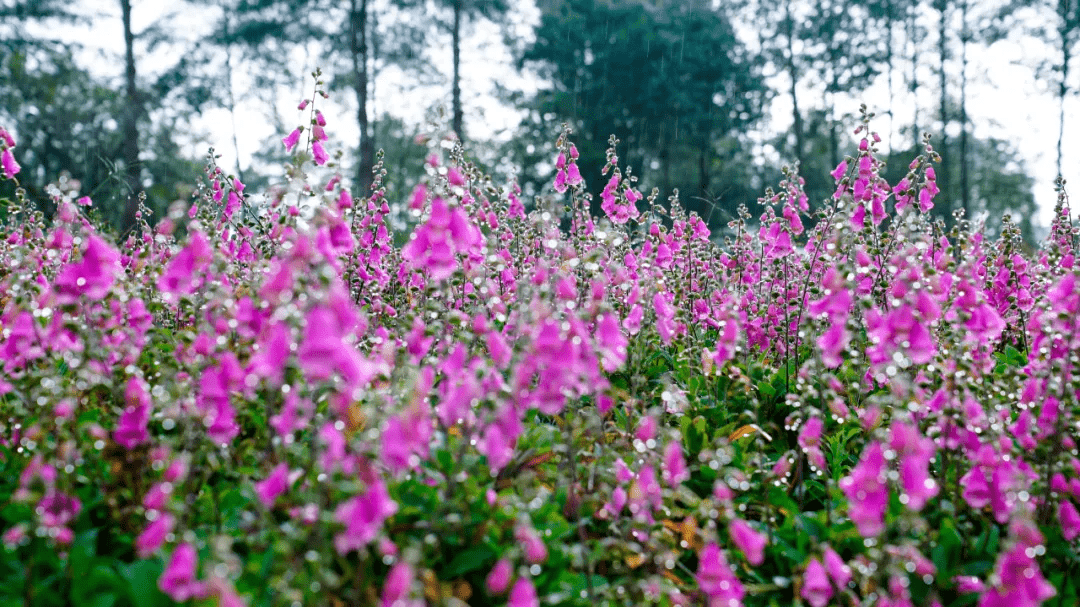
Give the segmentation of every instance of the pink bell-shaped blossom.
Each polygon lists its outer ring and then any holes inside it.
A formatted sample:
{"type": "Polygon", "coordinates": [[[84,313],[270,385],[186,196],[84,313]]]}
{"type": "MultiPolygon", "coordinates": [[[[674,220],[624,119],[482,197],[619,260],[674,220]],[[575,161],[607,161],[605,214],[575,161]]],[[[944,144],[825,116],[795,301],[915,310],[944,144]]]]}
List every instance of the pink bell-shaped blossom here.
{"type": "Polygon", "coordinates": [[[539,602],[534,585],[529,579],[521,576],[515,583],[510,593],[508,607],[539,607],[539,602]]]}
{"type": "Polygon", "coordinates": [[[262,504],[266,507],[271,507],[279,496],[286,492],[289,487],[289,470],[286,462],[279,463],[267,478],[255,484],[256,495],[262,504]]]}
{"type": "Polygon", "coordinates": [[[764,550],[767,543],[767,536],[755,530],[745,521],[735,517],[729,524],[729,533],[732,541],[743,553],[751,565],[756,566],[761,565],[764,561],[764,550]]]}
{"type": "Polygon", "coordinates": [[[849,499],[849,516],[863,537],[876,536],[884,530],[884,516],[888,503],[888,489],[885,483],[885,475],[886,469],[883,449],[880,443],[874,442],[865,449],[859,462],[847,477],[842,478],[839,485],[849,499]]]}
{"type": "Polygon", "coordinates": [[[699,563],[696,577],[701,590],[707,597],[710,607],[736,607],[741,605],[742,599],[745,595],[745,589],[727,563],[718,545],[711,541],[699,554],[699,563]]]}
{"type": "Polygon", "coordinates": [[[825,567],[815,558],[810,561],[803,575],[803,582],[800,596],[808,602],[811,607],[825,607],[833,595],[833,589],[827,576],[825,567]]]}
{"type": "Polygon", "coordinates": [[[379,480],[368,487],[366,492],[353,498],[338,506],[335,512],[335,519],[345,525],[345,530],[335,537],[335,546],[339,554],[343,555],[366,546],[376,538],[386,519],[397,511],[397,505],[390,497],[384,484],[379,480]]]}
{"type": "Polygon", "coordinates": [[[292,152],[293,148],[297,145],[302,131],[302,126],[295,129],[287,136],[282,139],[284,145],[288,152],[292,152]]]}
{"type": "Polygon", "coordinates": [[[207,589],[205,584],[196,580],[196,572],[198,557],[194,547],[188,543],[182,543],[176,547],[166,567],[158,581],[158,586],[164,593],[177,602],[184,602],[194,598],[201,598],[206,595],[207,589]]]}
{"type": "Polygon", "coordinates": [[[495,595],[504,593],[508,589],[512,573],[511,563],[508,559],[504,558],[498,561],[492,569],[485,581],[485,585],[489,593],[495,595]]]}

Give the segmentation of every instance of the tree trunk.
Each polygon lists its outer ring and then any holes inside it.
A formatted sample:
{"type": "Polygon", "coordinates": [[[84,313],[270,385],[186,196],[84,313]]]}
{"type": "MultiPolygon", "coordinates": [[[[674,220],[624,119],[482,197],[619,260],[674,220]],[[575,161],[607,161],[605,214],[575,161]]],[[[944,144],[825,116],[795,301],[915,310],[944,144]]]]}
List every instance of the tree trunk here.
{"type": "Polygon", "coordinates": [[[121,234],[126,233],[135,227],[141,181],[140,174],[137,119],[139,114],[138,95],[136,88],[136,68],[134,56],[134,36],[131,26],[131,0],[120,0],[124,33],[126,73],[126,105],[123,123],[123,138],[122,153],[124,160],[127,185],[130,191],[125,206],[121,224],[121,234]]]}
{"type": "Polygon", "coordinates": [[[1064,134],[1065,110],[1065,103],[1068,91],[1069,64],[1071,59],[1071,53],[1068,35],[1067,16],[1062,14],[1063,21],[1063,25],[1060,31],[1062,46],[1061,79],[1059,83],[1058,93],[1059,99],[1059,134],[1057,142],[1057,157],[1056,161],[1057,175],[1062,176],[1062,149],[1064,134]]]}
{"type": "Polygon", "coordinates": [[[922,140],[922,134],[919,127],[918,80],[919,46],[921,41],[917,39],[918,27],[916,20],[916,15],[920,0],[911,0],[910,8],[908,13],[907,26],[908,38],[912,48],[911,61],[911,72],[909,90],[913,98],[913,115],[912,124],[913,150],[919,150],[922,140]]]}
{"type": "Polygon", "coordinates": [[[662,190],[665,195],[670,195],[671,191],[671,153],[669,144],[664,144],[661,150],[660,155],[662,166],[662,190]]]}
{"type": "Polygon", "coordinates": [[[699,191],[702,198],[706,200],[710,200],[709,193],[710,180],[709,169],[709,164],[707,156],[707,150],[708,142],[702,142],[699,146],[698,164],[699,178],[699,191]]]}
{"type": "Polygon", "coordinates": [[[238,131],[236,121],[236,104],[235,91],[233,83],[233,72],[231,59],[232,37],[230,15],[226,14],[224,23],[225,31],[225,46],[224,44],[227,92],[230,116],[232,127],[232,137],[236,159],[236,172],[237,177],[241,182],[245,181],[240,163],[240,150],[238,140],[238,131]]]}
{"type": "Polygon", "coordinates": [[[960,113],[961,126],[960,141],[960,165],[961,203],[966,216],[970,219],[971,207],[969,181],[969,151],[968,118],[966,108],[966,83],[968,32],[967,20],[968,16],[968,0],[963,0],[961,4],[961,80],[960,113]]]}
{"type": "Polygon", "coordinates": [[[798,74],[795,68],[793,39],[794,35],[794,19],[791,12],[791,0],[785,3],[786,10],[785,23],[785,31],[787,46],[787,67],[791,81],[790,90],[793,106],[793,127],[796,143],[795,156],[801,167],[805,165],[803,161],[804,145],[803,123],[798,102],[797,85],[798,74]]]}
{"type": "Polygon", "coordinates": [[[885,50],[886,54],[888,97],[887,113],[889,118],[888,135],[887,144],[889,148],[890,152],[894,151],[892,137],[894,129],[894,75],[895,67],[893,42],[894,44],[894,23],[895,17],[893,0],[886,1],[886,13],[885,17],[886,29],[886,45],[885,50]]]}
{"type": "Polygon", "coordinates": [[[368,55],[367,34],[368,0],[350,0],[350,35],[349,39],[354,71],[354,79],[358,105],[357,117],[360,131],[359,152],[359,163],[357,169],[357,195],[361,197],[369,197],[373,177],[374,149],[368,115],[368,55]]]}
{"type": "Polygon", "coordinates": [[[840,90],[839,85],[836,80],[834,71],[833,92],[827,92],[829,115],[827,122],[827,126],[829,133],[830,163],[829,167],[830,169],[839,165],[841,161],[839,129],[841,125],[836,109],[836,91],[840,90]]]}
{"type": "Polygon", "coordinates": [[[460,81],[460,46],[461,40],[462,0],[454,0],[453,5],[452,46],[453,63],[452,102],[453,120],[452,127],[459,140],[464,140],[463,121],[460,81]]]}
{"type": "Polygon", "coordinates": [[[941,166],[936,179],[939,188],[946,195],[938,199],[941,211],[947,215],[951,212],[953,201],[950,197],[953,193],[948,189],[951,164],[948,149],[948,139],[947,130],[949,123],[946,64],[948,59],[947,26],[948,0],[938,0],[937,5],[940,14],[939,31],[939,61],[940,99],[941,138],[940,144],[934,147],[942,157],[941,166]]]}

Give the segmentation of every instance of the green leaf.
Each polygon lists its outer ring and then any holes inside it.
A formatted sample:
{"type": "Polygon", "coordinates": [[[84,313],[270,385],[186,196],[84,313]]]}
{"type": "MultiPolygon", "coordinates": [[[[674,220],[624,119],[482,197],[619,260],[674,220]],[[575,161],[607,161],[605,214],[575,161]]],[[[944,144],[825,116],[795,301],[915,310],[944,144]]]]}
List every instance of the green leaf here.
{"type": "Polygon", "coordinates": [[[99,529],[93,529],[77,534],[69,553],[69,559],[73,574],[76,578],[80,578],[89,573],[90,568],[96,554],[96,542],[99,529]]]}
{"type": "Polygon", "coordinates": [[[460,577],[469,572],[486,569],[496,560],[497,555],[494,550],[486,545],[481,545],[466,550],[457,554],[439,574],[440,578],[446,580],[460,577]]]}
{"type": "Polygon", "coordinates": [[[965,564],[961,569],[962,575],[969,575],[982,577],[993,569],[993,561],[987,560],[981,560],[965,564]]]}
{"type": "Polygon", "coordinates": [[[953,564],[958,560],[963,541],[955,527],[955,523],[950,519],[945,519],[941,524],[937,544],[931,552],[931,559],[939,572],[950,572],[953,564]]]}
{"type": "Polygon", "coordinates": [[[771,381],[772,386],[776,393],[786,393],[788,389],[788,382],[787,378],[783,372],[779,372],[775,375],[774,375],[771,381]]]}
{"type": "Polygon", "coordinates": [[[785,521],[785,525],[789,525],[799,511],[799,506],[786,492],[782,487],[771,486],[769,489],[768,498],[769,505],[780,509],[787,520],[785,521]]]}
{"type": "MultiPolygon", "coordinates": [[[[579,600],[587,597],[588,590],[587,579],[586,575],[581,573],[568,573],[568,572],[559,577],[559,582],[568,592],[572,600],[579,600]]],[[[592,586],[594,590],[608,586],[608,579],[600,575],[595,574],[591,576],[592,586]]]]}
{"type": "Polygon", "coordinates": [[[127,582],[128,596],[134,607],[153,607],[170,604],[167,598],[158,588],[157,581],[164,569],[164,565],[159,559],[138,561],[127,566],[123,565],[118,566],[121,577],[127,582]]]}
{"type": "Polygon", "coordinates": [[[757,388],[759,392],[764,399],[770,399],[774,397],[777,393],[777,391],[772,384],[762,381],[757,384],[757,388]]]}
{"type": "Polygon", "coordinates": [[[441,470],[445,472],[453,469],[453,455],[448,449],[436,449],[435,454],[436,460],[441,470]]]}
{"type": "Polygon", "coordinates": [[[703,446],[705,434],[700,428],[701,426],[698,421],[705,422],[704,418],[700,416],[691,421],[689,417],[683,416],[680,420],[680,425],[682,428],[685,446],[688,455],[692,456],[699,453],[703,446]]]}
{"type": "Polygon", "coordinates": [[[99,593],[94,596],[83,600],[78,603],[79,605],[89,607],[111,607],[117,602],[117,596],[112,593],[99,593]]]}
{"type": "Polygon", "coordinates": [[[705,383],[704,378],[699,375],[688,378],[686,386],[689,393],[693,395],[696,395],[704,389],[705,383]]]}

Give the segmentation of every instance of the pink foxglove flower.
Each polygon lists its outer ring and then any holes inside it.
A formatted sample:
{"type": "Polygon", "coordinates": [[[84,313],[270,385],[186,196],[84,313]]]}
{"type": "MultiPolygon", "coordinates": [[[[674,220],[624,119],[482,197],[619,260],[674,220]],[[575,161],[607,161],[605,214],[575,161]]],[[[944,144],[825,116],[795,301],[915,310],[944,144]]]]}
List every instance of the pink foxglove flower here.
{"type": "Polygon", "coordinates": [[[998,555],[993,577],[998,582],[981,596],[977,607],[1035,607],[1056,595],[1055,587],[1045,579],[1032,553],[1028,554],[1028,547],[1018,542],[1013,548],[998,555]]]}
{"type": "Polygon", "coordinates": [[[650,415],[644,415],[641,419],[635,431],[635,438],[642,441],[646,441],[655,438],[658,426],[657,423],[656,418],[650,415]]]}
{"type": "Polygon", "coordinates": [[[609,180],[601,194],[602,203],[601,208],[612,222],[621,225],[626,223],[631,219],[636,219],[640,214],[636,206],[636,202],[641,199],[641,195],[629,187],[624,190],[625,203],[620,202],[617,191],[621,181],[621,175],[616,171],[609,180]]]}
{"type": "Polygon", "coordinates": [[[227,202],[223,210],[223,215],[226,220],[231,219],[236,210],[241,207],[242,201],[236,191],[231,191],[228,196],[227,202]]]}
{"type": "Polygon", "coordinates": [[[843,161],[832,171],[831,176],[833,177],[834,181],[838,182],[842,179],[846,172],[848,167],[847,166],[847,161],[843,161]]]}
{"type": "Polygon", "coordinates": [[[954,577],[953,581],[956,585],[958,592],[966,594],[969,593],[981,593],[985,592],[986,588],[985,584],[976,576],[969,576],[962,575],[954,577]]]}
{"type": "Polygon", "coordinates": [[[627,342],[626,337],[619,326],[619,317],[617,313],[610,312],[605,314],[597,321],[595,337],[602,358],[600,363],[609,374],[616,371],[626,360],[626,348],[627,342]]]}
{"type": "Polygon", "coordinates": [[[298,127],[291,132],[288,136],[284,137],[282,141],[288,152],[292,152],[293,148],[298,144],[302,129],[302,127],[298,127]]]}
{"type": "Polygon", "coordinates": [[[515,538],[522,547],[527,562],[531,564],[538,564],[544,562],[547,558],[548,554],[546,546],[540,536],[532,529],[526,526],[522,525],[516,528],[515,533],[515,538]]]}
{"type": "Polygon", "coordinates": [[[278,384],[282,381],[284,369],[289,359],[293,342],[291,332],[287,324],[283,322],[274,322],[269,328],[265,329],[257,344],[259,346],[252,356],[248,365],[247,372],[255,377],[266,378],[278,384]]]}
{"type": "Polygon", "coordinates": [[[491,470],[496,472],[506,467],[513,459],[515,445],[518,437],[525,431],[520,419],[520,414],[513,406],[503,406],[496,413],[495,419],[481,434],[477,447],[478,451],[487,457],[488,465],[491,470]]]}
{"type": "Polygon", "coordinates": [[[696,575],[701,591],[709,598],[709,605],[729,607],[739,606],[746,592],[741,583],[728,565],[716,543],[710,542],[702,551],[699,556],[699,563],[696,575]]]}
{"type": "Polygon", "coordinates": [[[403,415],[392,416],[388,421],[382,436],[382,461],[395,473],[416,467],[429,453],[432,430],[432,420],[430,414],[430,408],[426,405],[413,407],[403,415]]]}
{"type": "Polygon", "coordinates": [[[862,537],[873,537],[884,531],[884,517],[888,502],[888,489],[885,483],[886,468],[883,449],[880,443],[874,442],[865,449],[859,462],[849,475],[841,480],[839,485],[849,499],[849,515],[862,537]]]}
{"type": "Polygon", "coordinates": [[[407,563],[403,561],[399,561],[390,571],[386,579],[382,592],[381,603],[382,607],[399,607],[404,604],[401,600],[407,596],[415,575],[411,566],[407,563]]]}
{"type": "Polygon", "coordinates": [[[846,588],[852,577],[851,569],[847,564],[832,548],[827,546],[824,552],[824,563],[829,576],[839,589],[846,588]]]}
{"type": "Polygon", "coordinates": [[[741,550],[751,565],[756,566],[761,565],[764,561],[764,549],[767,543],[767,536],[755,530],[745,521],[735,517],[729,524],[729,533],[733,543],[741,550]]]}
{"type": "Polygon", "coordinates": [[[279,463],[267,478],[259,482],[255,483],[256,494],[261,503],[268,508],[271,507],[279,496],[287,491],[289,487],[289,470],[286,462],[279,463]]]}
{"type": "Polygon", "coordinates": [[[508,607],[539,607],[539,602],[534,585],[529,579],[523,577],[518,579],[510,593],[508,607]]]}
{"type": "Polygon", "coordinates": [[[630,509],[645,520],[651,520],[651,513],[647,506],[653,510],[657,510],[663,507],[663,495],[661,486],[656,478],[655,469],[650,464],[642,468],[638,473],[635,485],[630,491],[631,499],[630,509]]]}
{"type": "Polygon", "coordinates": [[[1063,537],[1070,542],[1080,535],[1080,514],[1070,500],[1064,498],[1059,506],[1059,520],[1061,524],[1063,537]]]}
{"type": "Polygon", "coordinates": [[[996,519],[1003,524],[1007,522],[1017,504],[1016,493],[1029,482],[1024,471],[1018,466],[1015,458],[1002,458],[992,445],[981,445],[972,458],[973,466],[960,480],[960,484],[963,488],[962,496],[972,508],[979,509],[990,506],[996,519]]]}
{"type": "Polygon", "coordinates": [[[501,594],[507,590],[512,573],[512,569],[510,561],[505,558],[501,558],[495,565],[487,577],[485,583],[487,589],[490,594],[496,595],[501,594]]]}
{"type": "Polygon", "coordinates": [[[688,470],[681,446],[678,441],[670,441],[664,449],[663,476],[670,487],[674,489],[680,484],[690,478],[690,474],[688,470]]]}
{"type": "Polygon", "coordinates": [[[113,436],[116,443],[128,449],[132,449],[138,445],[146,442],[150,439],[147,427],[150,417],[150,398],[140,379],[133,377],[128,381],[125,393],[126,409],[121,415],[113,436]]]}
{"type": "Polygon", "coordinates": [[[172,491],[172,484],[168,482],[162,482],[160,483],[155,483],[146,494],[143,499],[143,506],[148,510],[164,510],[167,504],[172,491]]]}
{"type": "Polygon", "coordinates": [[[376,538],[386,519],[396,513],[397,505],[390,497],[384,484],[379,480],[370,485],[365,493],[355,497],[338,506],[335,512],[335,519],[345,525],[345,530],[335,537],[335,547],[339,554],[343,555],[366,546],[376,538]]]}
{"type": "Polygon", "coordinates": [[[6,178],[9,179],[13,179],[16,174],[20,172],[21,168],[19,164],[16,161],[10,147],[4,149],[2,153],[0,153],[0,165],[6,178]]]}
{"type": "Polygon", "coordinates": [[[912,204],[913,198],[909,192],[911,185],[909,181],[905,178],[900,181],[893,189],[895,204],[895,208],[898,215],[902,215],[907,208],[912,204]]]}
{"type": "Polygon", "coordinates": [[[322,166],[329,160],[329,156],[325,150],[321,142],[317,140],[312,142],[312,151],[314,160],[317,165],[322,166]]]}
{"type": "Polygon", "coordinates": [[[825,607],[833,595],[833,589],[826,574],[826,570],[819,560],[815,558],[809,562],[803,577],[803,583],[800,595],[813,607],[825,607]]]}
{"type": "Polygon", "coordinates": [[[916,426],[902,421],[896,421],[890,429],[890,447],[897,454],[900,470],[900,484],[903,491],[901,500],[910,509],[917,512],[932,498],[938,494],[937,482],[929,475],[929,466],[936,452],[933,440],[922,436],[916,426]]]}
{"type": "Polygon", "coordinates": [[[653,304],[656,315],[657,329],[660,334],[661,340],[665,345],[669,344],[676,333],[678,328],[675,321],[676,310],[671,302],[674,298],[673,294],[669,294],[664,292],[657,292],[653,299],[653,304]]]}
{"type": "Polygon", "coordinates": [[[774,259],[790,255],[794,250],[790,231],[779,221],[774,221],[767,229],[764,225],[760,230],[760,236],[765,247],[765,255],[767,259],[774,259]]]}
{"type": "Polygon", "coordinates": [[[138,537],[135,543],[136,551],[140,558],[148,558],[165,543],[169,533],[173,531],[175,524],[175,519],[171,514],[165,513],[159,515],[155,520],[150,523],[138,537]]]}
{"type": "Polygon", "coordinates": [[[194,547],[188,543],[182,543],[176,547],[164,571],[158,581],[158,586],[164,593],[177,602],[184,602],[194,598],[203,598],[206,594],[206,588],[205,584],[196,580],[196,572],[198,557],[194,547]]]}
{"type": "Polygon", "coordinates": [[[328,303],[314,306],[308,311],[305,322],[304,337],[297,352],[300,365],[310,381],[326,381],[336,374],[344,380],[347,393],[364,385],[377,373],[377,366],[362,356],[358,350],[344,339],[351,333],[360,329],[361,322],[349,297],[337,291],[328,303]]]}
{"type": "Polygon", "coordinates": [[[624,320],[622,324],[630,335],[636,335],[640,330],[641,324],[644,317],[644,310],[639,304],[634,304],[624,320]]]}
{"type": "Polygon", "coordinates": [[[571,186],[580,184],[583,180],[576,162],[571,162],[567,168],[567,174],[566,183],[571,186]]]}
{"type": "Polygon", "coordinates": [[[611,499],[603,507],[607,514],[616,516],[620,515],[628,501],[628,496],[625,489],[622,487],[617,487],[613,490],[611,499]]]}
{"type": "Polygon", "coordinates": [[[246,607],[247,603],[236,591],[232,583],[225,579],[216,576],[211,578],[208,585],[209,593],[217,598],[217,607],[246,607]]]}
{"type": "Polygon", "coordinates": [[[234,354],[227,352],[221,359],[220,364],[211,366],[205,369],[199,381],[200,389],[196,397],[196,403],[202,413],[208,436],[217,443],[227,443],[238,435],[240,429],[235,420],[236,412],[231,403],[231,392],[239,387],[243,374],[234,354]]]}
{"type": "Polygon", "coordinates": [[[157,285],[160,290],[172,294],[189,294],[203,281],[203,271],[213,259],[213,250],[206,238],[201,232],[193,231],[190,236],[188,244],[175,256],[171,259],[159,279],[157,285]]]}
{"type": "Polygon", "coordinates": [[[343,188],[337,200],[339,212],[349,208],[353,207],[353,199],[349,191],[343,188]]]}
{"type": "Polygon", "coordinates": [[[450,208],[443,199],[436,197],[432,202],[432,209],[430,219],[415,231],[414,236],[402,250],[402,256],[415,267],[425,269],[434,280],[442,280],[449,277],[458,267],[457,255],[473,252],[482,243],[482,235],[461,208],[450,208]]]}
{"type": "Polygon", "coordinates": [[[583,180],[576,162],[579,155],[576,146],[571,145],[568,163],[566,154],[560,153],[557,158],[556,165],[557,173],[554,184],[554,188],[558,193],[563,193],[571,186],[580,184],[583,180]]]}
{"type": "Polygon", "coordinates": [[[447,179],[450,184],[454,186],[465,186],[465,177],[459,168],[455,167],[449,167],[447,173],[447,179]]]}
{"type": "Polygon", "coordinates": [[[49,530],[58,543],[65,544],[70,543],[73,539],[73,533],[68,526],[80,512],[82,508],[81,501],[76,497],[51,489],[38,502],[36,509],[42,526],[49,530]]]}
{"type": "Polygon", "coordinates": [[[63,302],[76,302],[81,294],[92,300],[102,299],[122,272],[119,253],[110,245],[96,235],[90,235],[80,261],[65,265],[54,283],[56,290],[63,302]]]}
{"type": "Polygon", "coordinates": [[[797,442],[804,450],[816,448],[820,447],[822,432],[824,428],[824,422],[817,416],[807,419],[800,430],[797,442]]]}
{"type": "Polygon", "coordinates": [[[182,457],[172,461],[162,474],[162,480],[172,483],[182,482],[187,477],[188,469],[188,461],[182,457]]]}

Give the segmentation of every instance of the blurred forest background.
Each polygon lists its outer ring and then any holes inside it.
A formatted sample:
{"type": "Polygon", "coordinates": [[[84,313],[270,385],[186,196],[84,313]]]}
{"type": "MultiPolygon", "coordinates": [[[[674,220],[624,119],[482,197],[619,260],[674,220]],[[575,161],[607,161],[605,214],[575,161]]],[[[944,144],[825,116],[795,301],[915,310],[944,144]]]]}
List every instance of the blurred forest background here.
{"type": "Polygon", "coordinates": [[[563,122],[571,124],[590,191],[599,191],[609,134],[618,137],[620,162],[640,177],[645,193],[658,186],[663,200],[677,187],[682,203],[721,229],[744,203],[755,213],[756,198],[780,179],[780,163],[800,163],[812,204],[832,194],[830,172],[853,148],[858,102],[871,87],[887,92],[872,109],[888,150],[890,183],[904,174],[926,131],[942,156],[937,213],[948,219],[959,208],[972,218],[985,213],[992,230],[1009,211],[1029,239],[1038,228],[1034,181],[1014,142],[973,120],[972,104],[996,103],[969,93],[995,79],[973,61],[1001,43],[1034,50],[1017,61],[1054,100],[1057,139],[1044,141],[1048,160],[1061,175],[1071,107],[1080,82],[1071,65],[1080,41],[1080,0],[662,0],[175,0],[0,0],[0,123],[17,135],[21,182],[35,200],[48,200],[51,187],[77,188],[120,233],[133,223],[135,192],[144,191],[156,217],[175,200],[190,198],[212,140],[232,171],[257,191],[280,181],[285,152],[279,139],[299,123],[295,103],[311,90],[310,71],[322,67],[331,97],[331,141],[342,154],[339,167],[356,194],[369,188],[377,149],[385,149],[388,197],[401,202],[420,175],[434,129],[457,133],[466,143],[466,155],[504,179],[514,174],[528,196],[550,193],[555,141],[563,122]],[[433,89],[445,110],[441,122],[397,111],[433,89]],[[252,137],[252,123],[271,126],[255,154],[243,154],[240,141],[252,137]],[[470,90],[470,73],[495,72],[492,90],[470,90]],[[123,32],[123,39],[103,45],[98,32],[123,32]]]}

